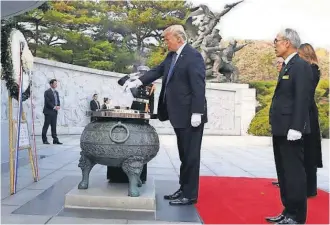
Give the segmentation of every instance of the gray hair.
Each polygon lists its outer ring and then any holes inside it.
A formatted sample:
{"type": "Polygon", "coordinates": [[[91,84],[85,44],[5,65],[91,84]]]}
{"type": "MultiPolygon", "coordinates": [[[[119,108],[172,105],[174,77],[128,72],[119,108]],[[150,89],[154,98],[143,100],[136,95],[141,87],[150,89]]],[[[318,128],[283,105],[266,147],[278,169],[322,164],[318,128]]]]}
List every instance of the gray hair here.
{"type": "Polygon", "coordinates": [[[163,36],[167,33],[171,33],[175,36],[181,37],[184,41],[187,41],[187,36],[185,31],[182,25],[174,25],[167,27],[163,32],[162,36],[163,36]]]}
{"type": "Polygon", "coordinates": [[[294,30],[290,28],[287,28],[283,30],[279,33],[284,39],[289,40],[293,47],[298,48],[300,47],[301,43],[300,37],[299,37],[298,33],[294,30]]]}

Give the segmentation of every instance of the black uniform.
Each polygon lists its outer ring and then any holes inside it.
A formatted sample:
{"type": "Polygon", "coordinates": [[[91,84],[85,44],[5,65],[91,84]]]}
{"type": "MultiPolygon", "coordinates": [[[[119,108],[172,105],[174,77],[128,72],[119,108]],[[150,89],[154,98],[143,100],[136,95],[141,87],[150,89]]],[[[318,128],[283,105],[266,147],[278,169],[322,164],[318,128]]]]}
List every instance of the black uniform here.
{"type": "Polygon", "coordinates": [[[284,209],[282,214],[298,222],[302,223],[306,222],[307,205],[306,186],[306,175],[304,165],[304,143],[303,138],[295,141],[288,141],[287,136],[289,128],[298,131],[305,135],[310,133],[309,109],[310,107],[310,95],[312,88],[312,70],[309,64],[302,59],[296,54],[287,64],[283,66],[278,78],[278,82],[274,94],[270,110],[270,123],[272,128],[274,153],[276,168],[280,189],[281,198],[284,209]]]}
{"type": "Polygon", "coordinates": [[[317,168],[322,168],[323,166],[322,162],[321,141],[321,137],[319,123],[318,109],[314,98],[315,96],[315,90],[318,84],[320,77],[320,72],[319,68],[316,64],[312,64],[313,78],[311,94],[310,98],[311,102],[309,110],[309,114],[310,126],[311,131],[310,134],[305,134],[303,138],[304,140],[304,162],[306,174],[307,188],[307,197],[309,197],[317,195],[317,168]]]}

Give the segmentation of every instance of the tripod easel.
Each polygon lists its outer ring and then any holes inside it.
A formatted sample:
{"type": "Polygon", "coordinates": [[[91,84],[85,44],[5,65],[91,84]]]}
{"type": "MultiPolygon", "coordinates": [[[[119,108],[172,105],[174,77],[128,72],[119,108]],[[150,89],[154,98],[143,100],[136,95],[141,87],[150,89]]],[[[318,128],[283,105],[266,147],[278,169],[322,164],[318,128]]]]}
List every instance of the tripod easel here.
{"type": "Polygon", "coordinates": [[[22,118],[20,124],[15,120],[13,118],[13,107],[12,105],[13,101],[11,96],[9,94],[8,104],[9,102],[9,144],[10,158],[9,162],[10,168],[10,193],[15,195],[16,191],[17,178],[18,158],[18,151],[28,149],[29,158],[30,166],[31,164],[33,178],[35,182],[39,180],[38,177],[38,172],[36,169],[36,153],[34,160],[32,149],[30,142],[30,137],[28,129],[28,125],[25,114],[22,109],[22,118]],[[17,132],[20,132],[18,140],[15,140],[14,137],[17,136],[17,132]],[[18,149],[15,149],[14,145],[18,146],[18,149]],[[19,141],[19,145],[17,145],[17,141],[19,141]],[[14,154],[16,156],[14,159],[14,154]]]}

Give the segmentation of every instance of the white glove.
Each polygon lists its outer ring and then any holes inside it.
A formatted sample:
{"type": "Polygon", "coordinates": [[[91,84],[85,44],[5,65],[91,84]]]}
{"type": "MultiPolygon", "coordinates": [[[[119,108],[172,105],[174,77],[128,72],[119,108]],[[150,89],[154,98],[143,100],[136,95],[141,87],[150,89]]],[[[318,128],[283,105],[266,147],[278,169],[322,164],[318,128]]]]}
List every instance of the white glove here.
{"type": "Polygon", "coordinates": [[[287,138],[287,140],[291,141],[295,141],[300,139],[302,137],[302,133],[298,131],[291,129],[288,131],[287,138]]]}
{"type": "Polygon", "coordinates": [[[191,125],[194,127],[198,127],[201,123],[201,118],[202,114],[194,114],[196,113],[192,114],[191,121],[191,125]]]}
{"type": "Polygon", "coordinates": [[[127,90],[132,88],[136,88],[142,85],[143,84],[140,79],[137,79],[133,81],[127,80],[123,86],[125,91],[127,91],[127,90]]]}
{"type": "Polygon", "coordinates": [[[141,73],[136,72],[138,73],[133,73],[129,75],[129,79],[128,80],[132,81],[139,78],[139,74],[141,73]]]}
{"type": "Polygon", "coordinates": [[[128,79],[131,81],[133,81],[139,78],[139,76],[137,75],[135,75],[131,77],[128,79]]]}

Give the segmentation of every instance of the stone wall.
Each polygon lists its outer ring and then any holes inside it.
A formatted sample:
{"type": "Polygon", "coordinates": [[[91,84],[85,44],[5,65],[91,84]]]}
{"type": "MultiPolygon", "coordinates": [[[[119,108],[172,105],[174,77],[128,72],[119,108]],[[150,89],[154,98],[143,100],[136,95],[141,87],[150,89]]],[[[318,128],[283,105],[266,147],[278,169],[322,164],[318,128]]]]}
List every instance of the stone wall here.
{"type": "MultiPolygon", "coordinates": [[[[35,126],[36,134],[40,136],[44,118],[42,111],[44,102],[43,95],[45,90],[49,88],[49,80],[55,77],[58,81],[58,91],[60,96],[61,106],[58,116],[58,134],[81,134],[84,127],[91,119],[85,114],[89,109],[89,103],[94,93],[98,93],[101,104],[104,96],[112,99],[112,105],[129,106],[133,100],[131,95],[123,92],[123,88],[117,84],[117,80],[125,74],[109,72],[42,59],[40,58],[35,58],[34,72],[32,76],[33,86],[33,100],[35,116],[35,126]]],[[[205,127],[205,134],[220,135],[245,135],[251,120],[255,114],[256,99],[255,89],[249,89],[247,84],[226,84],[208,83],[206,92],[208,104],[209,122],[205,127]]],[[[4,81],[1,82],[1,115],[2,133],[6,130],[8,118],[8,96],[4,81]]],[[[157,129],[160,134],[173,134],[173,130],[169,122],[161,122],[157,120],[152,120],[151,123],[157,129]]],[[[31,102],[29,98],[24,104],[24,110],[27,114],[27,118],[31,119],[31,102]]],[[[161,81],[156,81],[155,110],[157,110],[157,106],[160,89],[161,81]]]]}

